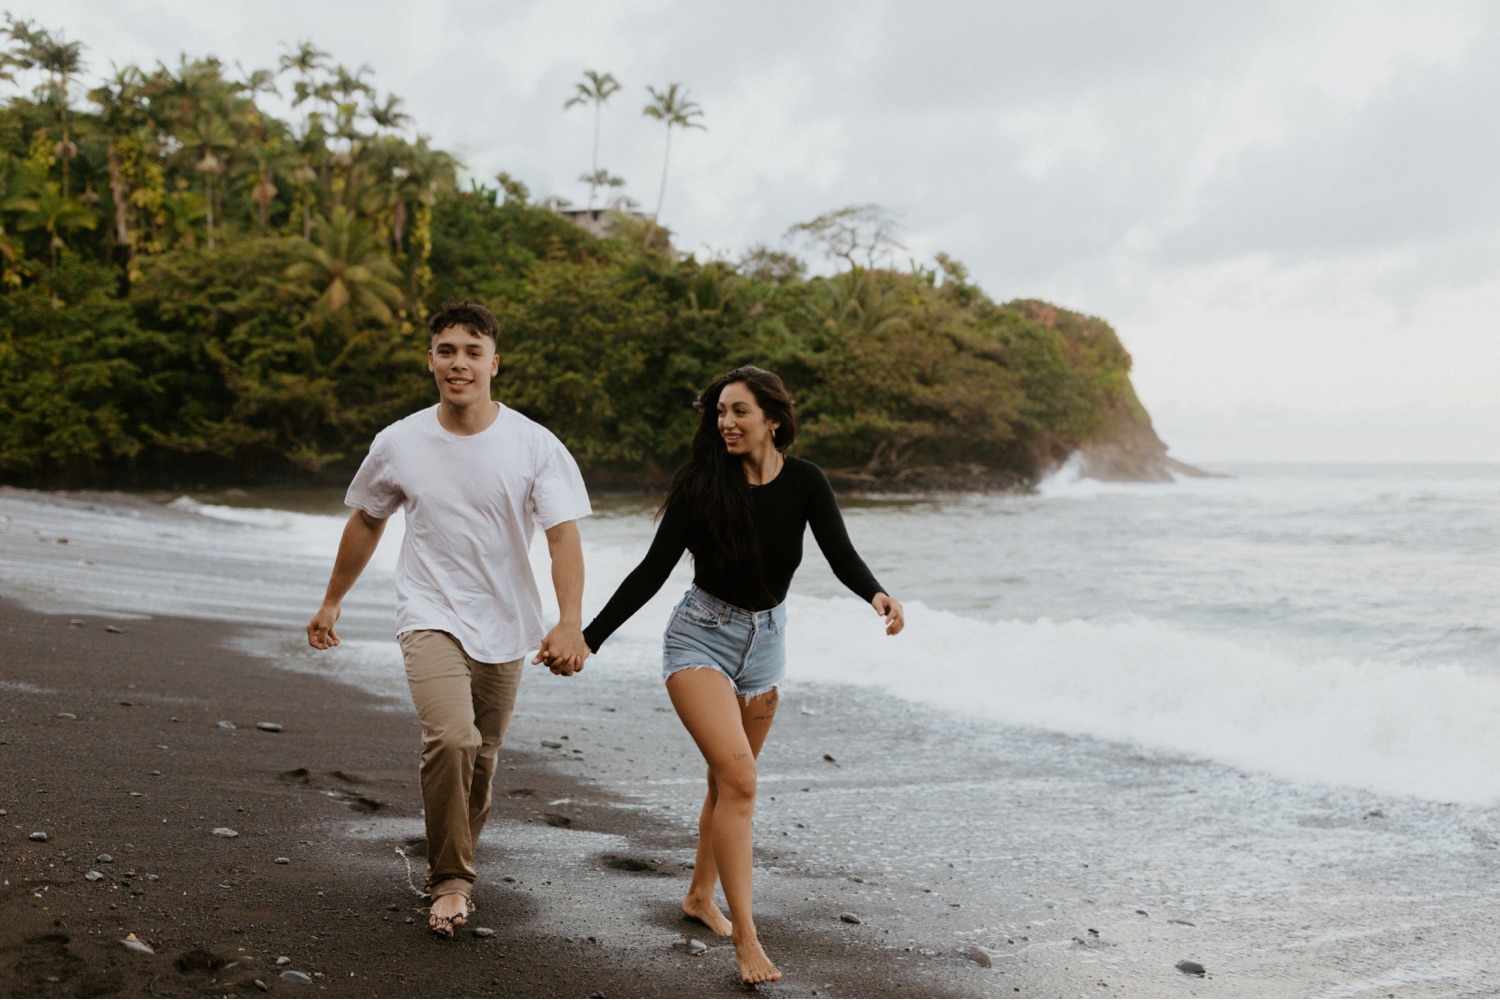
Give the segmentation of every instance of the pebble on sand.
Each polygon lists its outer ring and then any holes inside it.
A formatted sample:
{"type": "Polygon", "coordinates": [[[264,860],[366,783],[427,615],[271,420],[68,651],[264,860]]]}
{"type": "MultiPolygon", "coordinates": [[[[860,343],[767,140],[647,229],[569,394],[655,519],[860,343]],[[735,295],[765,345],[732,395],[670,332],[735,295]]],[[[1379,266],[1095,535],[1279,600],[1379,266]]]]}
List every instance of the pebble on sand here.
{"type": "Polygon", "coordinates": [[[48,839],[48,833],[41,831],[34,831],[29,836],[29,840],[37,842],[46,842],[48,839]]]}
{"type": "Polygon", "coordinates": [[[280,975],[280,979],[301,985],[312,985],[313,979],[305,973],[294,970],[285,970],[280,975]]]}
{"type": "Polygon", "coordinates": [[[57,718],[67,720],[75,720],[78,718],[76,714],[69,712],[59,712],[56,716],[57,718]]]}
{"type": "Polygon", "coordinates": [[[290,965],[291,960],[287,955],[280,955],[275,961],[276,966],[281,966],[290,965]]]}
{"type": "Polygon", "coordinates": [[[694,938],[687,941],[685,945],[685,950],[692,955],[700,955],[706,952],[708,948],[706,944],[700,940],[694,938]]]}
{"type": "Polygon", "coordinates": [[[859,916],[851,912],[846,911],[839,914],[839,919],[845,923],[854,924],[862,924],[863,922],[859,916]]]}
{"type": "Polygon", "coordinates": [[[496,933],[493,929],[486,927],[475,927],[472,932],[473,936],[481,938],[487,938],[492,936],[496,933]]]}
{"type": "Polygon", "coordinates": [[[976,964],[983,968],[992,968],[994,964],[994,959],[998,957],[998,953],[986,948],[977,946],[968,951],[968,957],[976,964]]]}
{"type": "Polygon", "coordinates": [[[263,731],[275,733],[283,731],[283,727],[280,723],[262,721],[256,723],[256,728],[263,731]]]}
{"type": "Polygon", "coordinates": [[[105,629],[106,633],[117,634],[122,634],[126,631],[119,626],[113,625],[108,625],[105,629]]]}
{"type": "Polygon", "coordinates": [[[113,857],[106,853],[101,853],[96,858],[96,863],[109,864],[113,862],[113,857]]]}
{"type": "Polygon", "coordinates": [[[558,749],[562,747],[562,743],[552,740],[543,740],[539,742],[542,747],[552,749],[558,749]]]}
{"type": "Polygon", "coordinates": [[[274,863],[280,865],[285,865],[290,863],[290,859],[286,857],[278,857],[274,859],[274,863]]]}
{"type": "Polygon", "coordinates": [[[104,875],[96,870],[90,870],[85,874],[85,878],[89,881],[94,882],[104,879],[104,875]]]}
{"type": "Polygon", "coordinates": [[[121,939],[120,943],[130,950],[138,953],[150,955],[155,954],[154,949],[148,944],[142,941],[132,932],[128,934],[125,939],[121,939]]]}
{"type": "Polygon", "coordinates": [[[1206,970],[1204,966],[1197,962],[1189,960],[1183,960],[1176,963],[1176,968],[1183,973],[1195,975],[1201,977],[1206,976],[1206,970]]]}
{"type": "Polygon", "coordinates": [[[262,980],[256,979],[252,981],[256,987],[263,991],[269,991],[269,986],[262,980]]]}
{"type": "Polygon", "coordinates": [[[233,730],[237,729],[236,724],[228,720],[221,720],[216,723],[216,728],[226,730],[233,730]]]}
{"type": "Polygon", "coordinates": [[[238,832],[231,828],[227,827],[217,827],[212,830],[212,835],[225,838],[235,838],[239,836],[238,832]]]}

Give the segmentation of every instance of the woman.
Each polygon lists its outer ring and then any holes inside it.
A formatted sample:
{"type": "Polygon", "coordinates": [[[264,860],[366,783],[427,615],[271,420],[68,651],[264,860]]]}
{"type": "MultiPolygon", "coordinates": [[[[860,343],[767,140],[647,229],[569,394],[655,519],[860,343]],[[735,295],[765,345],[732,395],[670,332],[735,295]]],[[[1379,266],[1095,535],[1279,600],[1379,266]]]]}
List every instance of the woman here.
{"type": "Polygon", "coordinates": [[[801,559],[803,534],[808,525],[839,579],[880,613],[890,636],[903,630],[903,606],[884,591],[850,544],[829,481],[813,463],[783,455],[797,434],[793,403],[778,375],[747,365],[722,376],[705,389],[695,404],[701,414],[688,463],[678,470],[661,509],[661,524],[646,556],[583,633],[593,651],[660,589],[686,548],[694,555],[694,584],[674,610],[664,637],[664,679],[674,707],[708,763],[707,792],[700,817],[696,862],[683,913],[733,940],[740,978],[749,985],[782,977],[759,944],[751,911],[751,822],[756,791],[756,761],[774,717],[784,669],[785,596],[801,559]],[[714,902],[715,883],[721,880],[730,912],[727,920],[714,902]]]}

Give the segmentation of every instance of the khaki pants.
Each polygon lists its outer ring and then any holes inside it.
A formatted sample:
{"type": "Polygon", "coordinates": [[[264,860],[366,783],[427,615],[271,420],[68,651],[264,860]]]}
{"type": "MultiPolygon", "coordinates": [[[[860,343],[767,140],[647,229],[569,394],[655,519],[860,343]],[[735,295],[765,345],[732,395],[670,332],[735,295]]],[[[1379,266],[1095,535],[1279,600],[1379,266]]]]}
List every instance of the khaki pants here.
{"type": "Polygon", "coordinates": [[[491,808],[493,780],[499,748],[510,719],[523,670],[523,659],[498,664],[475,661],[450,634],[438,631],[414,631],[399,637],[411,693],[422,727],[423,743],[420,776],[427,840],[427,889],[434,897],[455,892],[469,896],[475,879],[474,850],[491,808]]]}

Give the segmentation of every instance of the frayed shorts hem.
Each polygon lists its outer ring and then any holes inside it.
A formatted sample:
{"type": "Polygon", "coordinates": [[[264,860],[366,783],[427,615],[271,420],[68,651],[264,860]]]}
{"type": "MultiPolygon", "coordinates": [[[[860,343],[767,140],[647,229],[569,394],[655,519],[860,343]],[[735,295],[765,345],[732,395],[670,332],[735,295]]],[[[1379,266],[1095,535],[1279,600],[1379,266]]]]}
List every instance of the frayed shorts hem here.
{"type": "Polygon", "coordinates": [[[741,692],[728,672],[718,664],[682,664],[665,667],[662,674],[662,680],[665,685],[672,675],[682,671],[697,669],[713,671],[723,676],[728,680],[738,699],[745,704],[772,691],[779,690],[783,683],[781,679],[753,690],[741,692]]]}

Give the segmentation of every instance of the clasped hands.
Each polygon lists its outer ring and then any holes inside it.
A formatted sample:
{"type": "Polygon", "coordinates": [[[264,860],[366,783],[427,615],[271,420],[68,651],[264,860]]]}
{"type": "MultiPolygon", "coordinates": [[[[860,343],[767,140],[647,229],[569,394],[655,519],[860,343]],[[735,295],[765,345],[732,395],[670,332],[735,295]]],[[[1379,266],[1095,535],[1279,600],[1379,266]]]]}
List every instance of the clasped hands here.
{"type": "Polygon", "coordinates": [[[584,662],[592,652],[584,640],[582,632],[578,626],[559,623],[551,629],[543,639],[536,655],[531,662],[535,664],[543,663],[556,675],[567,677],[583,669],[584,662]]]}

